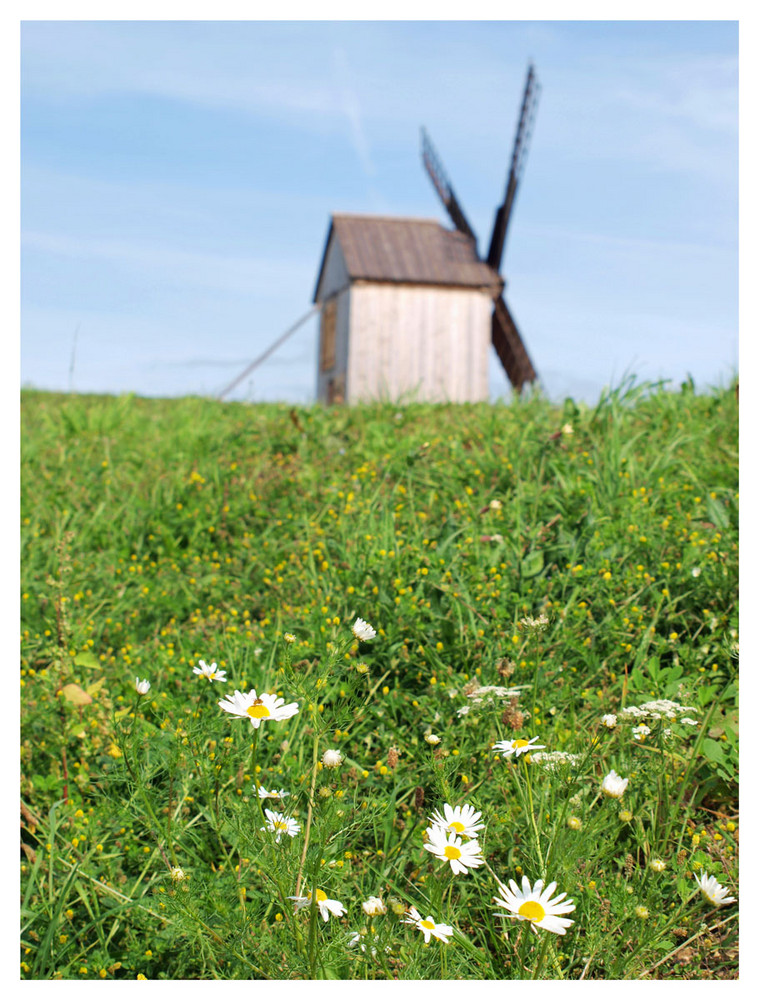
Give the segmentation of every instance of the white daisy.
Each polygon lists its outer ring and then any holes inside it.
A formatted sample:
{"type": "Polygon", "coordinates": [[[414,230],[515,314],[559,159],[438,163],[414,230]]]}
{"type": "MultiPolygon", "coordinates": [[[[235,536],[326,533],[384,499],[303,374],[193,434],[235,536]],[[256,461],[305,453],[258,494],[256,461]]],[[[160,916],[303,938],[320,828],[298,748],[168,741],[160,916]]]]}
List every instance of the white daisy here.
{"type": "Polygon", "coordinates": [[[528,753],[533,750],[545,749],[545,745],[536,744],[537,735],[529,740],[521,739],[501,741],[493,745],[493,750],[502,754],[504,758],[512,755],[519,756],[524,753],[528,753]]]}
{"type": "Polygon", "coordinates": [[[324,767],[331,768],[339,767],[343,761],[343,756],[338,750],[332,749],[327,749],[323,754],[321,760],[324,767]]]}
{"type": "Polygon", "coordinates": [[[279,844],[283,834],[287,834],[291,837],[295,837],[301,828],[299,823],[279,812],[266,809],[264,810],[267,821],[266,825],[259,829],[266,830],[275,834],[275,841],[279,844]]]}
{"type": "Polygon", "coordinates": [[[441,860],[449,862],[454,874],[466,874],[469,868],[476,868],[484,863],[479,843],[476,839],[466,843],[453,833],[447,834],[445,830],[437,826],[433,826],[426,831],[430,842],[424,844],[425,849],[432,853],[441,860]]]}
{"type": "Polygon", "coordinates": [[[137,692],[140,696],[147,694],[150,688],[150,683],[147,679],[141,680],[137,677],[135,679],[135,687],[137,692]]]}
{"type": "Polygon", "coordinates": [[[383,901],[378,897],[374,896],[370,896],[366,901],[362,903],[362,908],[367,916],[371,917],[385,914],[387,912],[387,908],[383,901]]]}
{"type": "Polygon", "coordinates": [[[693,875],[704,897],[715,906],[724,906],[736,901],[734,897],[726,896],[729,890],[725,888],[717,881],[715,876],[707,876],[705,872],[699,876],[693,875]]]}
{"type": "Polygon", "coordinates": [[[425,944],[429,944],[430,940],[432,936],[446,944],[449,942],[449,938],[453,935],[454,931],[451,926],[443,924],[438,924],[430,915],[423,919],[415,907],[411,906],[408,911],[407,917],[400,922],[414,925],[423,933],[425,944]]]}
{"type": "Polygon", "coordinates": [[[485,823],[476,823],[483,813],[475,810],[473,806],[466,804],[462,806],[451,807],[447,802],[443,806],[443,816],[438,810],[434,811],[429,819],[432,826],[438,827],[447,833],[451,832],[458,835],[462,835],[472,839],[477,839],[479,831],[485,828],[485,823]]]}
{"type": "Polygon", "coordinates": [[[225,711],[236,716],[249,719],[254,728],[258,728],[262,721],[266,720],[275,721],[283,721],[290,718],[298,712],[298,703],[285,704],[283,698],[278,698],[274,694],[262,693],[259,697],[254,689],[245,694],[235,690],[234,695],[228,695],[225,700],[219,702],[219,707],[225,711]]]}
{"type": "Polygon", "coordinates": [[[259,786],[258,791],[258,795],[260,799],[275,798],[281,799],[290,795],[291,794],[283,789],[269,791],[263,786],[259,786]]]}
{"type": "Polygon", "coordinates": [[[210,681],[226,682],[226,670],[219,670],[215,662],[209,666],[204,660],[199,660],[199,666],[193,668],[193,673],[206,678],[210,681]]]}
{"type": "Polygon", "coordinates": [[[562,935],[574,921],[561,916],[576,909],[572,899],[565,900],[566,892],[550,899],[557,886],[557,882],[551,882],[544,892],[542,879],[537,880],[532,888],[528,879],[524,875],[521,891],[514,880],[510,880],[508,889],[504,884],[499,884],[500,895],[492,898],[497,906],[508,910],[511,914],[499,914],[503,916],[512,915],[522,921],[527,920],[534,931],[539,927],[550,932],[562,935]]]}
{"type": "Polygon", "coordinates": [[[601,785],[601,791],[606,795],[613,798],[620,799],[624,793],[629,782],[628,778],[623,779],[612,769],[604,778],[601,785]]]}
{"type": "MultiPolygon", "coordinates": [[[[316,904],[324,921],[328,921],[330,915],[337,917],[341,916],[346,912],[346,908],[338,901],[329,899],[323,890],[317,888],[316,895],[316,904]]],[[[287,898],[294,900],[294,913],[311,905],[312,895],[310,891],[306,896],[292,896],[287,898]]]]}
{"type": "Polygon", "coordinates": [[[352,627],[352,630],[355,638],[364,641],[368,641],[376,636],[376,632],[373,627],[361,618],[357,618],[352,627]]]}

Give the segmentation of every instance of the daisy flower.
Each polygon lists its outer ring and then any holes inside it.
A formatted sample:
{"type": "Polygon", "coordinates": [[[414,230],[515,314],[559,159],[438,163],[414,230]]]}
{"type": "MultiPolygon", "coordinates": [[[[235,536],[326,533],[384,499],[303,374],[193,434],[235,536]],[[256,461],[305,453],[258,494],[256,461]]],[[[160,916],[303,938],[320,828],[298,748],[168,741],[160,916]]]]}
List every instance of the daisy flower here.
{"type": "Polygon", "coordinates": [[[629,780],[628,778],[623,779],[612,769],[604,778],[601,785],[601,791],[606,795],[613,798],[620,799],[626,790],[629,780]]]}
{"type": "Polygon", "coordinates": [[[453,928],[448,925],[436,923],[430,915],[423,919],[416,908],[412,906],[408,911],[408,916],[400,922],[414,925],[423,933],[425,944],[429,944],[430,940],[432,936],[446,944],[449,942],[449,938],[453,935],[453,928]]]}
{"type": "Polygon", "coordinates": [[[700,877],[693,875],[704,897],[715,906],[724,906],[736,901],[734,897],[727,896],[728,889],[725,888],[716,880],[715,876],[707,876],[704,871],[700,877]]]}
{"type": "MultiPolygon", "coordinates": [[[[329,899],[323,890],[317,888],[316,893],[316,904],[324,921],[328,921],[330,915],[337,917],[341,916],[346,912],[346,908],[338,901],[329,899]]],[[[310,891],[306,896],[290,896],[288,898],[294,901],[294,913],[311,905],[312,895],[310,891]]]]}
{"type": "Polygon", "coordinates": [[[215,662],[209,666],[204,660],[199,660],[199,666],[193,668],[193,673],[206,678],[210,681],[226,682],[226,670],[219,670],[215,662]]]}
{"type": "Polygon", "coordinates": [[[512,755],[519,756],[524,753],[528,753],[533,750],[545,749],[545,745],[536,744],[537,735],[529,740],[521,739],[501,741],[493,745],[493,751],[501,753],[504,758],[512,755]]]}
{"type": "Polygon", "coordinates": [[[234,695],[228,695],[225,700],[219,702],[219,707],[230,714],[243,718],[248,717],[253,727],[257,729],[263,720],[282,721],[290,718],[298,712],[298,703],[285,704],[283,698],[278,698],[273,694],[261,693],[259,697],[254,689],[245,694],[235,690],[234,695]]]}
{"type": "Polygon", "coordinates": [[[362,903],[362,908],[367,916],[371,917],[384,914],[387,912],[387,908],[381,898],[374,896],[370,896],[366,901],[362,903]]]}
{"type": "Polygon", "coordinates": [[[281,799],[290,795],[291,794],[283,789],[267,791],[264,786],[259,786],[258,793],[260,799],[275,798],[281,799]]]}
{"type": "Polygon", "coordinates": [[[434,826],[426,830],[430,841],[423,846],[441,860],[449,862],[454,874],[466,874],[468,869],[478,867],[484,863],[480,846],[477,840],[466,843],[462,842],[461,838],[452,833],[448,835],[445,830],[438,826],[434,826]]]}
{"type": "Polygon", "coordinates": [[[146,695],[150,688],[150,683],[147,679],[141,680],[137,677],[135,679],[135,689],[139,695],[146,695]]]}
{"type": "Polygon", "coordinates": [[[433,827],[438,827],[447,833],[451,832],[458,835],[462,835],[472,839],[477,839],[479,831],[485,828],[485,823],[476,823],[482,814],[466,803],[462,806],[451,807],[447,802],[443,806],[443,816],[437,810],[433,812],[429,820],[433,827]]]}
{"type": "Polygon", "coordinates": [[[352,631],[356,639],[365,641],[369,641],[376,636],[376,632],[372,626],[359,617],[356,620],[352,627],[352,631]]]}
{"type": "Polygon", "coordinates": [[[498,914],[502,916],[512,915],[521,921],[527,920],[534,931],[539,928],[561,935],[565,934],[566,930],[574,921],[561,915],[574,911],[575,905],[571,899],[565,900],[566,892],[551,898],[558,883],[553,882],[544,890],[544,883],[542,879],[537,880],[532,888],[527,877],[523,876],[521,890],[513,879],[509,881],[509,887],[499,883],[499,896],[492,897],[498,907],[508,910],[509,914],[498,914]]]}
{"type": "Polygon", "coordinates": [[[287,834],[291,837],[295,837],[301,828],[299,823],[279,812],[266,809],[264,810],[267,821],[266,825],[259,829],[266,830],[275,834],[275,841],[279,844],[283,834],[287,834]]]}

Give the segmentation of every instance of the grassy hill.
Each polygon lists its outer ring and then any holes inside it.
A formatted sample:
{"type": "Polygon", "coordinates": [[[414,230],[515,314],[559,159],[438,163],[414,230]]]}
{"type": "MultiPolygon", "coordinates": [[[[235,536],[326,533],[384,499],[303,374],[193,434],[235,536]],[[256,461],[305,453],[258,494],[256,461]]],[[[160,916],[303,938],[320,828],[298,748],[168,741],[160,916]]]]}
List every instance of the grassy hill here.
{"type": "Polygon", "coordinates": [[[506,405],[372,405],[347,409],[22,393],[22,949],[23,978],[711,978],[737,975],[735,905],[712,907],[692,877],[706,872],[732,891],[737,880],[737,401],[734,387],[704,395],[628,385],[589,407],[530,399],[506,405]],[[524,878],[556,882],[575,905],[566,936],[493,908],[497,885],[524,878]],[[482,862],[460,875],[429,848],[432,812],[472,804],[485,828],[459,842],[476,846],[482,862]],[[220,709],[219,699],[253,690],[280,694],[298,713],[255,726],[220,709]],[[319,917],[320,892],[297,911],[289,898],[315,889],[342,903],[346,914],[319,917]],[[405,921],[411,907],[452,930],[446,942],[405,921]],[[538,739],[544,754],[494,750],[495,743],[538,739]],[[621,799],[600,790],[610,770],[629,779],[621,799]],[[371,641],[359,641],[350,629],[358,616],[377,630],[371,641]],[[270,827],[266,808],[299,827],[293,835],[270,827]],[[227,673],[224,683],[193,673],[201,660],[227,673]],[[369,916],[360,905],[372,894],[388,912],[369,916]],[[257,787],[288,790],[287,798],[265,800],[257,787]],[[321,763],[327,749],[339,751],[339,767],[321,763]]]}

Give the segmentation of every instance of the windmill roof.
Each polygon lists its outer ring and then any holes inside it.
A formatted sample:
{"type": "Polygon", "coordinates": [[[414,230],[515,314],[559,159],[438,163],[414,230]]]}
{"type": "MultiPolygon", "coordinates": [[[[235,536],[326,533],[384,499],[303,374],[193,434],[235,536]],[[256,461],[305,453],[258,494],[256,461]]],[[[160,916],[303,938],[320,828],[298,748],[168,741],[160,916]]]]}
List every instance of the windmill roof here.
{"type": "Polygon", "coordinates": [[[455,230],[445,229],[437,220],[358,215],[334,214],[332,219],[315,293],[317,299],[328,251],[333,238],[337,239],[344,258],[349,278],[355,280],[481,288],[486,287],[496,293],[503,287],[499,275],[477,256],[475,243],[465,235],[455,230]]]}

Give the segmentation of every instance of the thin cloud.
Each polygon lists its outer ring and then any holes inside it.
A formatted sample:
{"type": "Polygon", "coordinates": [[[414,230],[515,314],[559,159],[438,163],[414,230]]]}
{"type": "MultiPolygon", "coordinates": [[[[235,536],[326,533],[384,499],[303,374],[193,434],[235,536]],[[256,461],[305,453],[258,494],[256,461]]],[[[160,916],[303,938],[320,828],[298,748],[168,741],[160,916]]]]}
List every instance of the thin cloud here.
{"type": "Polygon", "coordinates": [[[122,240],[71,236],[34,231],[22,234],[22,246],[38,251],[81,260],[109,261],[144,273],[154,279],[157,273],[177,284],[198,286],[243,294],[253,294],[262,290],[271,290],[272,285],[286,287],[311,281],[313,268],[300,261],[282,260],[260,257],[245,257],[180,250],[175,247],[122,240]]]}
{"type": "Polygon", "coordinates": [[[340,104],[343,112],[347,119],[353,147],[368,179],[373,178],[377,171],[373,162],[367,137],[363,122],[358,94],[353,82],[345,49],[341,46],[334,48],[334,62],[336,81],[336,88],[340,98],[340,104]]]}

